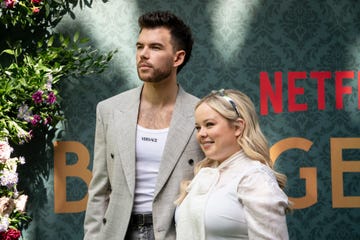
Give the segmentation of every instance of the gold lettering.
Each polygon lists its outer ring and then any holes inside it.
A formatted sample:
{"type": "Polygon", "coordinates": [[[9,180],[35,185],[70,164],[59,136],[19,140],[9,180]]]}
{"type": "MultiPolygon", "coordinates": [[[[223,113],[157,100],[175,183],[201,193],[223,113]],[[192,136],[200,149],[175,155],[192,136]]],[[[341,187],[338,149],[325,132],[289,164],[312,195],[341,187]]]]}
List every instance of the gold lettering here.
{"type": "Polygon", "coordinates": [[[360,159],[357,159],[357,161],[343,161],[342,152],[343,149],[360,149],[360,138],[330,138],[331,154],[331,165],[332,187],[332,204],[333,208],[360,208],[360,196],[344,196],[343,179],[343,172],[360,172],[360,159]]]}
{"type": "MultiPolygon", "coordinates": [[[[299,209],[306,208],[316,203],[318,198],[317,193],[317,169],[313,167],[308,167],[304,168],[300,168],[299,172],[300,178],[305,180],[305,192],[306,190],[305,196],[296,198],[290,197],[289,196],[289,200],[294,203],[294,209],[299,209]]],[[[308,152],[312,145],[312,142],[304,138],[291,137],[281,140],[273,145],[270,150],[270,156],[274,164],[280,154],[290,149],[300,149],[308,152]]]]}
{"type": "Polygon", "coordinates": [[[67,201],[66,196],[66,177],[76,177],[81,178],[88,186],[92,177],[91,171],[87,168],[89,164],[90,160],[89,152],[85,146],[79,142],[71,141],[62,141],[54,143],[54,209],[55,213],[72,213],[81,212],[85,210],[88,196],[88,194],[82,199],[78,201],[67,201]],[[77,154],[78,158],[77,163],[70,165],[66,165],[66,153],[73,153],[77,154]]]}

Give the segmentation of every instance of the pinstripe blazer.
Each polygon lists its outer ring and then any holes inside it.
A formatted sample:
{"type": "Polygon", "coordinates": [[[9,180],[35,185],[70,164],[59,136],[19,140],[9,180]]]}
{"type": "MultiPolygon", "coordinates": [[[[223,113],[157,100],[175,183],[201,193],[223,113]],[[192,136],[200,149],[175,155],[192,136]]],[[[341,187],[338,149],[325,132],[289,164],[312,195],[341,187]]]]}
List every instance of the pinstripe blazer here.
{"type": "MultiPolygon", "coordinates": [[[[142,87],[138,87],[102,101],[97,105],[93,169],[93,176],[89,188],[89,198],[85,215],[84,228],[85,233],[84,240],[115,240],[124,239],[128,226],[133,206],[135,183],[135,150],[137,121],[142,87]]],[[[174,201],[177,197],[181,180],[193,178],[193,165],[204,158],[203,154],[195,139],[194,124],[194,108],[199,99],[187,93],[180,86],[178,93],[162,158],[153,199],[153,219],[155,239],[175,239],[174,212],[175,208],[174,201]]]]}

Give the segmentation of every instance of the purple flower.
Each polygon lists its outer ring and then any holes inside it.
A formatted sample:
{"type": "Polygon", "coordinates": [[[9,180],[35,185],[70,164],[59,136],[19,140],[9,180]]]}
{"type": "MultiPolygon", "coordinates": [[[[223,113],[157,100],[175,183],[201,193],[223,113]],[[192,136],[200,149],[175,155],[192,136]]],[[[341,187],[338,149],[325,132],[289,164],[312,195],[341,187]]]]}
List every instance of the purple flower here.
{"type": "Polygon", "coordinates": [[[20,119],[24,119],[25,121],[30,122],[31,117],[32,113],[28,106],[25,104],[19,107],[17,118],[18,117],[20,119]]]}
{"type": "Polygon", "coordinates": [[[47,98],[47,103],[52,104],[56,101],[56,97],[54,93],[55,92],[50,92],[47,98]]]}
{"type": "Polygon", "coordinates": [[[5,169],[1,171],[0,172],[0,182],[1,186],[5,186],[9,188],[9,189],[13,187],[13,186],[17,184],[18,180],[18,174],[15,172],[13,172],[5,169]]]}
{"type": "Polygon", "coordinates": [[[7,230],[9,226],[9,222],[10,222],[8,217],[6,216],[4,216],[0,218],[0,232],[6,232],[6,230],[7,230]]]}
{"type": "Polygon", "coordinates": [[[33,126],[37,125],[38,122],[40,122],[41,118],[39,115],[35,114],[33,117],[32,121],[31,119],[31,123],[33,126]]]}
{"type": "Polygon", "coordinates": [[[35,135],[33,130],[30,130],[28,133],[29,137],[28,140],[31,140],[31,137],[32,139],[35,135]]]}
{"type": "Polygon", "coordinates": [[[49,116],[45,119],[44,124],[45,125],[51,124],[52,120],[53,119],[49,116]]]}
{"type": "Polygon", "coordinates": [[[32,96],[33,101],[37,104],[41,103],[42,101],[42,99],[43,91],[39,90],[35,92],[32,96]]]}

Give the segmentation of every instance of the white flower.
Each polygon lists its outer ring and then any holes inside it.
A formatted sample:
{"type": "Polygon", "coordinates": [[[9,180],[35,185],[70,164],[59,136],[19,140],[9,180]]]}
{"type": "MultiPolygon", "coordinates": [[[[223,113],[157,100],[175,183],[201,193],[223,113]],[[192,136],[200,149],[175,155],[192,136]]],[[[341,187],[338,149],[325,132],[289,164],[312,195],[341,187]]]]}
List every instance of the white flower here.
{"type": "Polygon", "coordinates": [[[6,216],[0,217],[0,232],[4,232],[7,231],[7,230],[9,226],[9,219],[7,215],[6,216]]]}
{"type": "Polygon", "coordinates": [[[49,91],[53,90],[52,89],[53,75],[51,73],[48,73],[46,74],[47,78],[48,78],[46,83],[44,87],[49,91]]]}
{"type": "Polygon", "coordinates": [[[16,172],[17,168],[18,158],[11,158],[7,160],[5,164],[6,165],[6,169],[12,172],[16,172]]]}
{"type": "Polygon", "coordinates": [[[19,157],[19,162],[21,165],[25,164],[25,158],[22,156],[19,157]]]}
{"type": "Polygon", "coordinates": [[[21,211],[19,212],[24,212],[25,210],[26,205],[28,198],[28,196],[26,195],[21,195],[16,199],[15,200],[15,206],[16,210],[21,211]]]}
{"type": "Polygon", "coordinates": [[[10,157],[11,154],[13,150],[9,144],[7,140],[5,141],[0,141],[0,161],[1,163],[5,163],[10,157]]]}
{"type": "Polygon", "coordinates": [[[25,121],[30,122],[32,114],[32,112],[29,108],[28,105],[24,104],[19,107],[17,118],[18,117],[20,119],[24,119],[25,121]]]}
{"type": "Polygon", "coordinates": [[[29,141],[27,140],[31,139],[31,135],[30,132],[25,131],[24,129],[19,126],[16,122],[11,123],[16,130],[18,138],[20,138],[20,143],[24,143],[24,141],[29,141]]]}

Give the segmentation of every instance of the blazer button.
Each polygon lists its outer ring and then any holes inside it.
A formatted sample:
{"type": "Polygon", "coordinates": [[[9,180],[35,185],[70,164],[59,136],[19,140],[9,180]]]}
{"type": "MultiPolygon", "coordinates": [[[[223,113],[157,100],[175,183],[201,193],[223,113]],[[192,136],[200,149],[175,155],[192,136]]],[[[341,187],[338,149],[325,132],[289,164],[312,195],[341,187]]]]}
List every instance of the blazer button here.
{"type": "Polygon", "coordinates": [[[193,159],[189,159],[188,162],[189,165],[192,166],[194,165],[194,160],[193,159]]]}
{"type": "Polygon", "coordinates": [[[102,220],[103,224],[106,224],[107,221],[106,218],[103,218],[102,220]]]}
{"type": "Polygon", "coordinates": [[[114,158],[114,154],[112,153],[110,154],[111,158],[114,158]]]}

